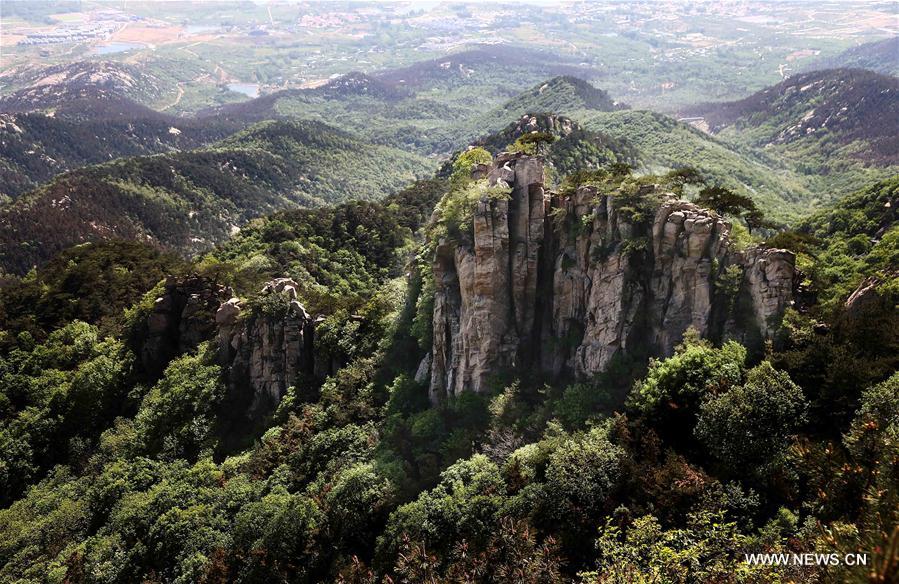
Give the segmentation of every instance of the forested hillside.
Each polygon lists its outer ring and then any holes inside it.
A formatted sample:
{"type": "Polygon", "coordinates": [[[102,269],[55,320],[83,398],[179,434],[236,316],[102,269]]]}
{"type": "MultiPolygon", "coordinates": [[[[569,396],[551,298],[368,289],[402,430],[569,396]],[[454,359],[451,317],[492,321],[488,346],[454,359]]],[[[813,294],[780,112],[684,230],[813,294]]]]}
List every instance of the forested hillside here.
{"type": "MultiPolygon", "coordinates": [[[[586,111],[605,111],[622,108],[607,93],[578,78],[567,76],[553,77],[509,99],[508,92],[499,92],[488,99],[483,88],[477,88],[477,80],[462,76],[464,83],[459,95],[415,83],[400,82],[401,74],[373,76],[351,72],[316,88],[280,91],[247,102],[228,105],[198,113],[202,119],[258,120],[276,117],[319,120],[355,133],[375,142],[413,150],[426,154],[446,154],[489,132],[498,130],[509,121],[527,113],[546,113],[569,114],[586,111]],[[471,92],[479,94],[478,104],[472,103],[471,92]]],[[[454,79],[460,72],[435,66],[440,73],[430,72],[428,63],[417,65],[428,80],[432,74],[438,79],[454,79]]],[[[491,72],[506,71],[479,52],[474,54],[485,58],[491,72]]],[[[530,70],[523,79],[531,80],[543,77],[530,70]]],[[[481,82],[494,84],[502,80],[487,76],[481,82]]],[[[534,66],[543,71],[538,62],[534,66]]]]}
{"type": "MultiPolygon", "coordinates": [[[[897,562],[896,420],[899,415],[895,297],[895,179],[873,186],[770,240],[771,250],[739,235],[738,218],[724,219],[676,195],[700,188],[698,200],[719,201],[701,179],[686,171],[637,177],[622,163],[587,160],[552,192],[534,151],[557,147],[564,138],[547,133],[518,135],[510,153],[495,156],[478,147],[457,155],[442,179],[421,182],[381,200],[282,212],[253,221],[237,235],[198,261],[184,262],[139,244],[93,243],[76,247],[26,277],[7,279],[2,296],[0,351],[0,482],[0,577],[6,580],[130,581],[463,582],[729,581],[737,573],[752,581],[836,582],[889,581],[897,562]],[[629,347],[653,347],[656,333],[674,334],[672,348],[647,361],[630,348],[594,375],[554,368],[546,356],[567,354],[606,325],[585,316],[583,330],[564,311],[583,302],[589,314],[618,297],[667,315],[661,325],[628,319],[629,347]],[[478,391],[433,392],[442,340],[463,349],[481,333],[481,360],[460,362],[463,368],[485,365],[478,391]],[[743,554],[821,549],[845,553],[869,550],[869,566],[749,566],[743,554]],[[538,359],[500,363],[488,360],[510,351],[509,339],[489,336],[500,323],[540,322],[543,313],[552,324],[538,359]],[[678,312],[705,283],[711,296],[709,329],[690,325],[678,312]],[[779,277],[788,286],[775,292],[793,300],[759,324],[756,317],[779,277]],[[473,296],[459,310],[487,328],[452,327],[455,286],[473,296]],[[776,270],[761,287],[756,262],[740,263],[759,252],[776,270]],[[648,288],[616,287],[615,273],[635,282],[651,276],[648,288]],[[770,336],[766,346],[755,344],[751,324],[770,336]],[[711,339],[715,321],[732,336],[711,339]],[[585,296],[575,292],[582,283],[595,287],[585,296]],[[669,291],[663,308],[651,299],[669,291]]],[[[276,145],[289,128],[274,124],[237,136],[225,145],[253,143],[263,133],[276,145]]]]}
{"type": "Polygon", "coordinates": [[[899,51],[899,36],[893,36],[880,40],[860,44],[829,58],[817,59],[807,66],[807,71],[844,68],[856,68],[865,69],[886,75],[899,75],[899,63],[895,57],[899,51]]]}
{"type": "MultiPolygon", "coordinates": [[[[889,176],[899,170],[899,142],[890,120],[899,118],[899,78],[859,69],[834,69],[797,74],[777,85],[735,102],[697,106],[685,112],[688,116],[702,116],[702,123],[720,139],[744,151],[748,148],[759,149],[792,169],[811,192],[847,194],[863,185],[889,176]]],[[[834,199],[822,198],[827,203],[834,199]]]]}
{"type": "Polygon", "coordinates": [[[115,238],[147,241],[185,254],[202,250],[222,241],[250,218],[290,206],[314,206],[346,200],[373,200],[400,189],[411,180],[428,172],[429,163],[423,158],[357,140],[328,126],[312,122],[262,122],[211,146],[195,150],[143,157],[125,158],[63,174],[0,210],[2,266],[9,271],[22,273],[75,243],[115,238]]]}
{"type": "Polygon", "coordinates": [[[601,132],[614,138],[628,140],[637,150],[642,165],[651,173],[684,166],[694,167],[715,181],[752,199],[773,218],[783,221],[796,218],[799,207],[821,202],[819,196],[808,190],[790,169],[779,167],[777,162],[761,154],[752,153],[744,155],[724,142],[715,139],[686,124],[664,115],[646,111],[624,110],[626,111],[592,114],[584,120],[584,127],[601,132]]]}
{"type": "Polygon", "coordinates": [[[13,88],[12,92],[0,100],[4,112],[44,111],[67,106],[70,102],[88,98],[101,101],[115,101],[125,98],[138,103],[146,103],[159,96],[164,90],[164,82],[158,77],[146,71],[145,67],[109,61],[80,61],[72,64],[62,64],[45,67],[23,67],[4,70],[1,77],[5,88],[13,88]]]}
{"type": "Polygon", "coordinates": [[[13,198],[63,172],[121,157],[197,148],[223,138],[237,130],[239,125],[227,122],[201,121],[164,115],[124,99],[104,102],[88,98],[68,102],[50,115],[39,112],[0,114],[0,196],[13,198]]]}
{"type": "Polygon", "coordinates": [[[0,90],[0,584],[899,584],[899,98],[895,59],[894,12],[881,0],[781,2],[349,2],[2,0],[0,90]]]}

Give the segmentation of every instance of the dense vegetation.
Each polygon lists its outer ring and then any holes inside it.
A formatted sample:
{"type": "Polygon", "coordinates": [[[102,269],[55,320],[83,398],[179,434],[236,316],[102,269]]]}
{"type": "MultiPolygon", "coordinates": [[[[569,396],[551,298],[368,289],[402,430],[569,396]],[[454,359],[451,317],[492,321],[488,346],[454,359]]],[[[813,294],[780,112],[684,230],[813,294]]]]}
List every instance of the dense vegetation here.
{"type": "Polygon", "coordinates": [[[805,70],[814,70],[848,68],[856,68],[865,69],[886,75],[899,75],[899,63],[896,59],[896,55],[899,50],[899,36],[892,36],[881,40],[864,43],[850,48],[836,55],[815,60],[807,66],[805,70]]]}
{"type": "MultiPolygon", "coordinates": [[[[446,154],[478,137],[501,129],[504,123],[528,113],[549,112],[563,114],[588,111],[609,111],[620,108],[607,93],[578,78],[567,76],[554,77],[527,90],[509,100],[504,92],[496,98],[500,104],[493,108],[474,107],[470,94],[480,84],[496,84],[497,78],[488,76],[482,81],[466,77],[456,81],[464,84],[465,96],[456,96],[441,89],[413,93],[416,84],[412,80],[399,82],[402,76],[392,73],[379,78],[357,73],[350,73],[317,88],[281,91],[243,103],[233,104],[199,114],[206,119],[262,120],[274,117],[319,120],[361,136],[373,142],[412,150],[425,154],[446,154]]],[[[502,73],[503,80],[510,72],[490,66],[490,73],[502,73]]],[[[455,70],[437,76],[455,78],[455,70]]],[[[427,64],[419,64],[414,67],[427,69],[427,64]]],[[[479,93],[491,90],[487,87],[481,87],[479,93]]],[[[529,73],[526,79],[534,79],[533,73],[529,73]]]]}
{"type": "MultiPolygon", "coordinates": [[[[230,241],[190,266],[140,245],[87,244],[4,288],[0,353],[0,494],[0,579],[11,581],[128,582],[134,581],[347,582],[487,582],[779,581],[886,582],[897,566],[899,389],[894,282],[896,180],[876,185],[775,238],[805,255],[806,291],[774,345],[756,358],[734,340],[715,346],[690,334],[672,357],[640,364],[617,363],[606,374],[577,382],[547,383],[526,369],[501,377],[486,394],[465,393],[433,406],[414,374],[428,334],[419,317],[429,298],[421,271],[430,259],[414,237],[423,228],[453,230],[447,218],[465,216],[469,190],[481,188],[466,176],[490,153],[480,147],[459,155],[445,180],[422,181],[379,202],[359,201],[321,208],[286,211],[252,222],[230,241]],[[323,381],[298,379],[254,444],[235,450],[224,434],[225,375],[210,343],[174,359],[159,380],[145,378],[129,332],[154,298],[153,283],[161,274],[190,272],[230,285],[251,302],[263,281],[286,274],[300,283],[299,299],[319,318],[316,341],[343,366],[323,381]],[[869,552],[868,567],[748,566],[744,553],[803,551],[869,552]],[[880,278],[875,302],[846,306],[846,299],[864,278],[880,278]],[[442,220],[428,223],[435,204],[442,220]]],[[[552,148],[561,141],[547,133],[518,147],[552,148]]],[[[618,181],[628,170],[619,164],[599,176],[618,181]]],[[[695,173],[683,170],[664,179],[691,184],[695,173]]],[[[561,184],[586,180],[583,172],[561,184]]]]}
{"type": "Polygon", "coordinates": [[[15,197],[62,172],[120,157],[196,148],[224,138],[238,128],[236,124],[178,118],[156,112],[123,98],[104,101],[78,99],[69,101],[49,115],[34,111],[0,116],[0,196],[15,197]]]}
{"type": "Polygon", "coordinates": [[[602,133],[586,130],[575,121],[563,116],[544,113],[526,114],[495,133],[483,137],[476,141],[475,145],[493,155],[506,150],[543,155],[552,165],[550,179],[558,180],[581,169],[604,167],[617,163],[636,164],[638,157],[637,152],[625,138],[616,139],[602,133]]]}
{"type": "MultiPolygon", "coordinates": [[[[596,78],[596,73],[566,60],[528,51],[493,47],[417,64],[408,68],[372,74],[349,73],[318,87],[278,91],[249,101],[201,111],[197,123],[238,127],[268,119],[311,120],[334,126],[370,142],[430,156],[445,155],[493,133],[524,114],[546,112],[565,115],[587,128],[618,140],[627,140],[640,152],[643,171],[656,172],[691,164],[741,195],[753,197],[769,217],[781,221],[793,221],[807,205],[820,207],[896,170],[890,153],[896,150],[890,126],[880,121],[895,109],[895,84],[887,77],[857,69],[801,74],[740,101],[681,110],[684,115],[705,117],[717,134],[717,140],[666,115],[640,111],[627,111],[606,92],[572,75],[596,78]]],[[[169,85],[160,71],[142,76],[131,68],[113,72],[134,77],[133,85],[169,85]]],[[[26,185],[17,169],[7,181],[15,183],[10,192],[20,192],[26,185]]],[[[82,92],[78,70],[69,72],[76,96],[82,92]]],[[[27,90],[3,101],[30,103],[27,90]]]]}
{"type": "Polygon", "coordinates": [[[694,167],[710,178],[742,195],[752,198],[765,213],[774,219],[783,221],[795,218],[800,204],[807,205],[816,199],[788,169],[777,170],[775,162],[760,155],[744,156],[728,145],[670,117],[647,111],[626,110],[614,112],[592,114],[583,121],[584,127],[618,139],[627,140],[639,153],[641,164],[652,173],[685,166],[694,167]]]}
{"type": "Polygon", "coordinates": [[[123,159],[66,173],[1,210],[0,263],[7,271],[22,273],[76,242],[114,238],[148,240],[181,252],[201,251],[225,240],[231,232],[251,218],[281,208],[318,205],[352,199],[373,200],[400,189],[407,182],[428,171],[428,162],[420,157],[359,141],[330,127],[314,122],[263,122],[209,147],[191,151],[123,159]]]}
{"type": "MultiPolygon", "coordinates": [[[[733,86],[761,88],[784,54],[778,38],[761,54],[740,46],[722,46],[702,63],[656,57],[693,49],[634,30],[595,39],[604,61],[578,52],[562,55],[507,46],[482,47],[372,74],[351,73],[314,88],[285,90],[181,119],[147,110],[130,99],[192,111],[236,96],[203,80],[226,68],[278,86],[298,63],[315,71],[315,42],[259,41],[248,54],[223,56],[226,44],[159,47],[149,59],[7,72],[0,118],[0,194],[22,195],[0,211],[0,300],[0,582],[408,582],[630,583],[635,582],[895,582],[899,567],[899,178],[894,177],[896,141],[885,121],[895,109],[895,80],[857,71],[800,75],[743,101],[711,107],[714,137],[663,114],[628,109],[582,79],[623,71],[630,80],[670,75],[698,80],[672,90],[670,109],[687,96],[732,97],[733,86]],[[583,183],[613,194],[612,208],[645,227],[662,198],[652,184],[708,207],[731,221],[734,246],[758,242],[795,251],[802,278],[778,335],[763,348],[703,340],[691,331],[667,359],[615,358],[604,373],[585,379],[546,378],[526,364],[496,374],[483,393],[464,392],[432,403],[420,365],[434,337],[434,255],[438,244],[470,246],[477,205],[510,195],[471,174],[501,150],[541,155],[549,164],[547,186],[569,196],[583,183]],[[144,366],[148,331],[166,282],[189,278],[241,301],[238,327],[259,318],[280,319],[289,309],[283,296],[262,292],[265,282],[285,277],[314,324],[315,359],[325,363],[323,374],[297,374],[275,410],[239,428],[231,367],[213,333],[172,350],[159,372],[144,366]],[[748,565],[746,553],[868,553],[866,566],[748,565]],[[455,152],[433,179],[414,182],[436,165],[423,156],[455,152]],[[651,67],[634,55],[653,54],[651,67]]],[[[298,18],[295,6],[215,4],[214,25],[298,18]]],[[[374,35],[418,56],[415,35],[386,25],[374,35]]],[[[618,79],[615,87],[645,101],[658,90],[618,79]]],[[[534,35],[524,18],[503,16],[510,37],[534,35]]],[[[589,26],[558,21],[565,38],[583,39],[589,26]]],[[[22,18],[46,19],[49,6],[16,7],[22,18]]],[[[695,15],[702,34],[722,34],[711,19],[695,15]]],[[[367,40],[324,35],[345,49],[367,40]]],[[[859,60],[884,51],[879,45],[857,50],[859,60]]],[[[172,5],[189,22],[190,4],[172,5]]],[[[279,343],[273,328],[262,344],[279,343]]]]}

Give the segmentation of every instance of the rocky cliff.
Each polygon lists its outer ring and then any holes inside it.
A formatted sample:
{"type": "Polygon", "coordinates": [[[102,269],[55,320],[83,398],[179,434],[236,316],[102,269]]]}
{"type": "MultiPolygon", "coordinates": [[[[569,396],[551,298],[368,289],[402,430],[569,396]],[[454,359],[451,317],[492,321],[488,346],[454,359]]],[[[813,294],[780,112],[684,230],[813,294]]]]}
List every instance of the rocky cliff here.
{"type": "Polygon", "coordinates": [[[246,314],[239,300],[234,298],[222,304],[215,315],[219,360],[226,370],[230,394],[236,396],[251,397],[248,409],[249,416],[258,418],[274,410],[290,386],[297,382],[302,376],[313,377],[315,364],[313,348],[314,324],[313,319],[297,299],[297,283],[288,278],[280,278],[268,283],[262,290],[260,306],[264,307],[246,314]]]}
{"type": "Polygon", "coordinates": [[[538,158],[503,153],[490,167],[476,169],[476,177],[485,177],[489,184],[510,187],[510,197],[485,197],[476,203],[471,240],[445,239],[437,242],[433,268],[435,291],[433,319],[433,346],[421,369],[430,364],[430,388],[432,400],[467,390],[482,391],[492,374],[521,367],[536,368],[550,375],[570,374],[583,378],[603,371],[616,356],[669,355],[690,326],[708,338],[738,337],[745,342],[771,339],[791,298],[795,272],[793,254],[784,250],[755,248],[738,252],[730,242],[730,226],[714,213],[661,192],[652,185],[634,186],[630,192],[604,193],[593,187],[582,187],[565,197],[545,191],[543,162],[538,158]]]}
{"type": "Polygon", "coordinates": [[[238,298],[233,298],[231,290],[202,277],[194,275],[180,278],[169,278],[151,310],[135,335],[137,348],[145,372],[153,379],[158,378],[171,360],[179,355],[196,350],[200,343],[211,340],[215,343],[217,360],[223,369],[233,416],[259,419],[272,412],[288,389],[304,377],[310,380],[330,373],[331,363],[316,362],[313,349],[314,321],[297,299],[297,283],[287,278],[276,279],[266,284],[253,307],[245,306],[238,298]]]}
{"type": "Polygon", "coordinates": [[[200,343],[212,337],[216,330],[214,316],[223,301],[231,296],[231,290],[198,275],[177,278],[172,276],[166,279],[162,292],[155,300],[152,308],[142,324],[135,332],[133,341],[144,371],[152,380],[160,377],[168,364],[174,357],[195,350],[200,343]]]}

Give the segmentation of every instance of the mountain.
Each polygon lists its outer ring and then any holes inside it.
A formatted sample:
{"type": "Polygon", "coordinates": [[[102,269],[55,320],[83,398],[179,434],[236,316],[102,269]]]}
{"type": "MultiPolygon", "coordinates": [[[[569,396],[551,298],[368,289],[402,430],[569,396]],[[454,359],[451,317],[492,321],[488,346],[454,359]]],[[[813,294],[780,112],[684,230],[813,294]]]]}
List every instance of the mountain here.
{"type": "Polygon", "coordinates": [[[899,75],[899,35],[885,39],[861,44],[855,47],[850,48],[834,56],[815,60],[805,67],[805,71],[845,68],[856,68],[865,69],[886,75],[899,75]]]}
{"type": "Polygon", "coordinates": [[[812,144],[824,154],[835,155],[841,148],[850,146],[849,155],[875,165],[899,165],[899,138],[891,125],[883,121],[899,119],[899,79],[860,69],[838,69],[812,72],[796,75],[772,87],[739,101],[698,106],[687,111],[686,115],[700,116],[713,134],[740,134],[743,140],[762,148],[790,145],[790,152],[804,151],[812,144]]]}
{"type": "Polygon", "coordinates": [[[512,46],[485,46],[394,70],[367,73],[351,73],[331,80],[320,87],[280,91],[245,102],[226,105],[200,112],[205,119],[225,118],[240,121],[269,119],[275,117],[318,120],[353,133],[373,142],[416,151],[425,155],[446,155],[482,135],[501,129],[504,125],[526,113],[546,112],[561,113],[577,109],[596,109],[601,111],[618,107],[608,95],[573,75],[596,78],[599,73],[579,65],[571,58],[512,46]]]}
{"type": "Polygon", "coordinates": [[[809,191],[824,194],[817,197],[826,203],[899,171],[899,137],[889,120],[899,119],[899,79],[860,69],[838,69],[798,74],[772,87],[735,102],[697,106],[682,113],[740,151],[760,150],[792,170],[809,191]]]}
{"type": "Polygon", "coordinates": [[[245,126],[244,122],[217,118],[201,120],[173,116],[153,110],[134,100],[157,92],[162,82],[139,67],[120,63],[94,62],[79,62],[74,64],[6,74],[27,86],[0,98],[0,197],[15,197],[62,172],[122,157],[196,148],[224,138],[245,126]]]}
{"type": "Polygon", "coordinates": [[[311,88],[282,90],[246,101],[198,111],[198,117],[209,118],[216,116],[237,117],[243,119],[267,119],[279,113],[283,102],[294,100],[310,103],[341,101],[356,98],[371,98],[375,100],[388,102],[401,100],[412,95],[410,92],[381,81],[361,72],[352,72],[337,77],[321,85],[311,88]]]}
{"type": "Polygon", "coordinates": [[[283,90],[244,102],[230,104],[198,112],[198,118],[205,120],[229,120],[236,124],[275,118],[320,121],[352,133],[372,142],[412,150],[425,155],[449,151],[441,139],[435,139],[434,132],[452,126],[459,120],[471,115],[466,109],[445,104],[428,96],[417,96],[412,92],[361,73],[349,73],[316,88],[283,90]]]}
{"type": "Polygon", "coordinates": [[[474,141],[472,145],[484,148],[493,155],[515,147],[516,141],[520,138],[534,133],[551,135],[554,139],[550,144],[540,148],[540,153],[552,166],[554,174],[553,179],[557,181],[579,170],[606,167],[615,163],[636,164],[638,157],[637,153],[626,139],[616,139],[602,133],[584,129],[575,121],[565,116],[543,113],[538,114],[525,114],[499,131],[474,141]]]}
{"type": "Polygon", "coordinates": [[[390,148],[369,144],[317,122],[268,122],[260,123],[211,146],[195,150],[123,159],[66,173],[0,209],[0,265],[13,272],[24,272],[74,243],[112,238],[146,240],[186,254],[201,251],[222,240],[249,219],[278,209],[300,205],[311,206],[351,199],[374,200],[397,190],[416,177],[428,171],[430,165],[425,159],[390,148]]]}
{"type": "Polygon", "coordinates": [[[79,61],[72,63],[55,65],[43,68],[23,67],[5,71],[0,76],[0,83],[12,90],[0,100],[0,110],[7,113],[49,110],[88,98],[92,100],[117,100],[125,98],[142,103],[157,99],[166,92],[166,82],[136,65],[107,61],[79,61]]]}
{"type": "Polygon", "coordinates": [[[792,295],[795,273],[793,253],[759,248],[737,251],[729,240],[729,226],[715,214],[690,203],[666,197],[651,185],[632,191],[610,191],[602,187],[582,186],[568,196],[552,196],[548,207],[544,202],[545,171],[541,159],[509,153],[499,155],[484,172],[489,185],[508,184],[511,190],[507,197],[482,198],[469,218],[456,226],[451,200],[465,195],[450,192],[437,209],[432,271],[434,300],[432,347],[419,370],[429,370],[431,399],[434,405],[467,391],[485,392],[497,374],[523,366],[551,377],[565,375],[586,378],[601,373],[616,359],[672,354],[690,326],[702,337],[742,339],[759,350],[763,341],[772,339],[792,295]],[[736,273],[735,297],[723,295],[721,280],[729,272],[736,273]]]}
{"type": "Polygon", "coordinates": [[[561,75],[585,78],[601,77],[601,72],[583,65],[574,57],[560,55],[552,52],[502,44],[477,46],[473,48],[434,59],[418,62],[406,67],[373,73],[375,77],[387,83],[419,91],[438,88],[445,89],[473,84],[495,84],[518,76],[518,81],[511,83],[511,87],[532,84],[539,80],[561,75]]]}
{"type": "Polygon", "coordinates": [[[104,100],[83,98],[61,105],[55,112],[0,113],[0,196],[14,197],[65,171],[126,156],[193,149],[224,138],[238,129],[241,125],[224,120],[199,120],[169,116],[152,110],[123,98],[104,100]]]}
{"type": "Polygon", "coordinates": [[[580,110],[609,111],[627,108],[626,106],[612,99],[606,91],[599,89],[582,79],[571,76],[557,76],[535,86],[512,99],[491,114],[501,119],[526,112],[551,112],[569,115],[580,110]]]}
{"type": "MultiPolygon", "coordinates": [[[[834,581],[888,581],[892,564],[876,550],[890,549],[896,519],[897,364],[895,285],[863,286],[836,301],[837,316],[799,299],[794,252],[745,243],[718,214],[666,192],[655,177],[634,176],[612,167],[560,192],[548,191],[542,158],[517,152],[490,156],[458,157],[450,181],[423,181],[384,200],[284,211],[255,221],[200,261],[183,262],[142,245],[111,243],[81,245],[0,290],[0,580],[26,581],[52,574],[59,580],[234,582],[548,582],[717,581],[739,572],[751,581],[820,580],[821,567],[746,564],[745,556],[761,548],[780,555],[827,545],[840,556],[875,549],[876,565],[841,569],[834,581]],[[848,541],[828,535],[838,529],[853,531],[848,541]]],[[[845,285],[844,263],[802,255],[802,288],[812,267],[845,285]]],[[[894,189],[885,184],[853,208],[874,223],[891,220],[874,212],[894,189]]],[[[843,261],[865,262],[868,226],[842,243],[843,261]]]]}

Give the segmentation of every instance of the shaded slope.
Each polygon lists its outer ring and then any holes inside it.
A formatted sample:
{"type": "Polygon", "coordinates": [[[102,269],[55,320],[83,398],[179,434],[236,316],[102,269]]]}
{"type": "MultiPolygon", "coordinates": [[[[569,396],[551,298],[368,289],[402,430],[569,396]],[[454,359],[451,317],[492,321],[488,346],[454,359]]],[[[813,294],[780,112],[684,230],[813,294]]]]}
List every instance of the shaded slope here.
{"type": "Polygon", "coordinates": [[[559,55],[551,52],[506,45],[481,45],[471,49],[430,60],[419,62],[406,67],[375,73],[374,76],[384,82],[418,90],[440,86],[444,87],[477,80],[500,71],[505,73],[504,77],[516,72],[544,78],[561,75],[567,75],[581,77],[598,77],[600,72],[580,65],[576,58],[559,55]]]}
{"type": "Polygon", "coordinates": [[[850,155],[868,163],[879,165],[899,164],[899,139],[894,121],[899,119],[899,79],[859,69],[838,69],[807,73],[794,76],[779,84],[739,101],[698,106],[687,111],[688,115],[702,116],[712,133],[726,132],[758,147],[789,145],[795,150],[797,144],[812,146],[823,154],[833,154],[842,147],[852,145],[850,155]]]}
{"type": "Polygon", "coordinates": [[[122,98],[102,100],[89,98],[82,98],[68,103],[48,115],[42,112],[0,113],[0,195],[14,197],[61,172],[122,157],[196,148],[223,138],[239,128],[239,124],[221,120],[198,120],[168,116],[122,98]]]}
{"type": "Polygon", "coordinates": [[[861,44],[846,50],[834,56],[813,61],[805,70],[816,70],[842,68],[848,67],[865,69],[887,75],[899,75],[899,35],[885,39],[861,44]]]}

